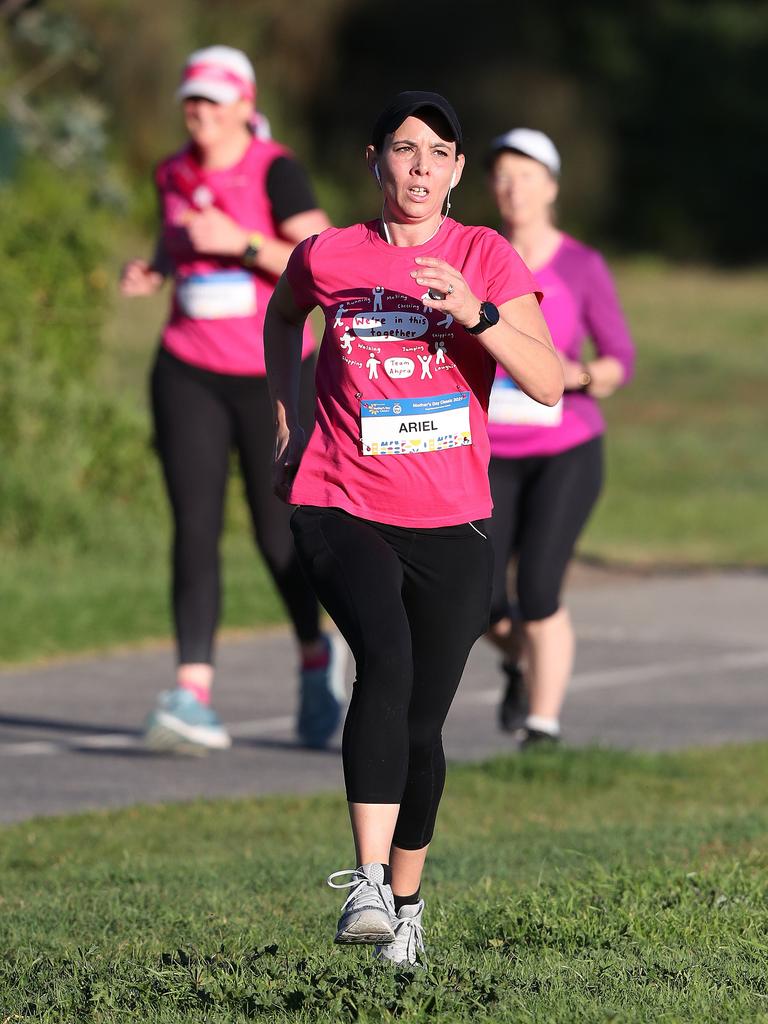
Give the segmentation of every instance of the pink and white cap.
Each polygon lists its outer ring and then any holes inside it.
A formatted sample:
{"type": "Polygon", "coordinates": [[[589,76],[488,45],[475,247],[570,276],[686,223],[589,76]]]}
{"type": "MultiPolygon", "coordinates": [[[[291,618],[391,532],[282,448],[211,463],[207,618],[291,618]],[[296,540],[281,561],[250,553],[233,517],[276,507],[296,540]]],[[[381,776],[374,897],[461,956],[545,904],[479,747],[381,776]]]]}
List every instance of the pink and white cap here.
{"type": "Polygon", "coordinates": [[[255,72],[249,59],[242,51],[228,46],[213,46],[195,51],[188,57],[183,70],[181,84],[176,93],[176,100],[182,100],[194,96],[204,98],[216,103],[229,104],[244,98],[252,100],[255,96],[255,72]]]}

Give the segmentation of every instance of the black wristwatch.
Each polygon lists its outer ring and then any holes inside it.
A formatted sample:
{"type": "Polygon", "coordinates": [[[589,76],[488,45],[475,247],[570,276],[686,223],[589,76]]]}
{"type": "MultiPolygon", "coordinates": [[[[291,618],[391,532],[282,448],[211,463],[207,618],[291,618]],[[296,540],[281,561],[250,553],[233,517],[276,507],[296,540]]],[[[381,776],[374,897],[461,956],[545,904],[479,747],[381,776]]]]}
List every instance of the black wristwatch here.
{"type": "Polygon", "coordinates": [[[260,232],[255,232],[250,235],[247,246],[241,257],[241,262],[247,269],[254,269],[257,258],[265,240],[264,235],[260,232]]]}
{"type": "Polygon", "coordinates": [[[464,328],[471,334],[478,335],[499,322],[500,316],[498,308],[492,303],[488,301],[483,301],[480,306],[480,318],[478,324],[473,327],[464,328]]]}

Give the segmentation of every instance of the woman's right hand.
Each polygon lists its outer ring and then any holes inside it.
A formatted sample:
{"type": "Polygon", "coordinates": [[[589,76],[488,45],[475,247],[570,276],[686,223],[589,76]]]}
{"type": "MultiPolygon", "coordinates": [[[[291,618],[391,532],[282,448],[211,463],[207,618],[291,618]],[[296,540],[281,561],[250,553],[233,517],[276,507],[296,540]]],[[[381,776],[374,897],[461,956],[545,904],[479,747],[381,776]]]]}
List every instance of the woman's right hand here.
{"type": "Polygon", "coordinates": [[[290,493],[306,444],[306,437],[304,429],[297,425],[290,429],[286,428],[278,429],[275,446],[275,453],[272,472],[273,480],[273,492],[283,501],[288,502],[290,493]]]}
{"type": "Polygon", "coordinates": [[[122,269],[119,285],[121,294],[127,297],[149,296],[158,291],[163,284],[164,276],[156,270],[145,260],[137,259],[129,262],[122,269]]]}

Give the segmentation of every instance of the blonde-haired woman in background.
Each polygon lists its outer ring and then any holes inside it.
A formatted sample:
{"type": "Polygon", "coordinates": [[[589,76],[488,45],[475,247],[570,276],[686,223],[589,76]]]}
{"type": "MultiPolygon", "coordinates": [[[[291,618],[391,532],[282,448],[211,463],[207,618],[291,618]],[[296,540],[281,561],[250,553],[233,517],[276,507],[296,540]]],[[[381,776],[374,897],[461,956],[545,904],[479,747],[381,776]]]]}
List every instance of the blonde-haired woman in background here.
{"type": "Polygon", "coordinates": [[[564,575],[577,540],[600,493],[603,476],[603,434],[605,425],[598,403],[630,380],[634,365],[634,349],[609,270],[600,254],[557,228],[552,214],[559,187],[560,156],[551,139],[540,131],[518,127],[492,140],[487,159],[490,187],[502,221],[501,232],[521,255],[543,293],[542,310],[564,370],[564,399],[552,409],[529,399],[499,365],[489,404],[490,478],[495,511],[488,527],[496,555],[489,638],[502,652],[506,685],[500,709],[500,725],[508,731],[520,731],[523,746],[540,741],[556,742],[560,734],[560,713],[572,671],[576,641],[569,614],[560,599],[564,575]],[[510,601],[507,591],[507,569],[513,554],[516,558],[516,592],[510,601]],[[589,340],[595,352],[586,360],[583,350],[589,340]]]}

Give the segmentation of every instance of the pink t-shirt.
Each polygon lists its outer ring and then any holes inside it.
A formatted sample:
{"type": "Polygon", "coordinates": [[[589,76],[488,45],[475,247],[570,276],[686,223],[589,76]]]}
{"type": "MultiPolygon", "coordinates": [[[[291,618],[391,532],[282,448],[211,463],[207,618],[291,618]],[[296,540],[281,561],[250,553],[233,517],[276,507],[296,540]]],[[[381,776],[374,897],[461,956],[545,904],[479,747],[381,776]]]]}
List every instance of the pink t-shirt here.
{"type": "MultiPolygon", "coordinates": [[[[590,339],[598,356],[613,356],[623,365],[625,385],[634,372],[635,351],[610,272],[600,254],[566,234],[548,264],[535,272],[536,282],[543,292],[542,310],[556,348],[572,360],[580,362],[585,342],[590,339]]],[[[605,423],[597,401],[584,392],[566,392],[561,405],[553,410],[541,407],[522,396],[502,369],[498,366],[490,406],[488,428],[492,457],[516,458],[557,454],[590,440],[604,432],[605,423]]]]}
{"type": "Polygon", "coordinates": [[[495,232],[485,227],[468,227],[447,218],[433,239],[417,247],[394,247],[378,236],[378,220],[341,229],[329,229],[297,246],[285,272],[299,307],[322,307],[326,325],[316,373],[317,398],[315,427],[290,494],[292,503],[341,508],[358,517],[399,526],[433,528],[486,518],[492,509],[487,473],[489,454],[485,415],[496,363],[478,340],[453,321],[452,317],[430,307],[425,289],[410,276],[416,256],[439,256],[462,273],[475,295],[499,305],[536,289],[533,279],[515,251],[495,232]]]}
{"type": "MultiPolygon", "coordinates": [[[[254,138],[241,160],[231,168],[207,171],[198,164],[189,145],[160,164],[155,175],[162,210],[162,241],[174,267],[174,289],[170,317],[163,333],[163,345],[179,359],[210,371],[234,375],[264,375],[263,326],[265,313],[277,279],[263,271],[246,269],[236,257],[201,256],[193,250],[183,221],[189,211],[214,204],[245,228],[272,238],[279,237],[278,226],[273,216],[265,184],[273,160],[289,152],[279,144],[254,138]]],[[[314,349],[314,338],[308,321],[304,337],[304,357],[314,349]]]]}

